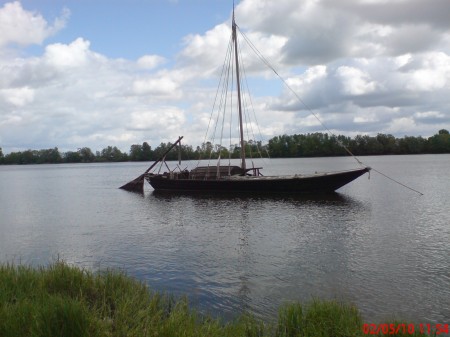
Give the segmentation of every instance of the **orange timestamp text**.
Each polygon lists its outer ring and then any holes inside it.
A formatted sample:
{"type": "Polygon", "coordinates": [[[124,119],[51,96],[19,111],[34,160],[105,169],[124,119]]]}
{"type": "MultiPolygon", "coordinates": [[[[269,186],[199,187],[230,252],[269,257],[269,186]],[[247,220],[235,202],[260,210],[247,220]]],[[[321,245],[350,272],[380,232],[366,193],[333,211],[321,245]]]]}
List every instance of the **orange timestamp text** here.
{"type": "Polygon", "coordinates": [[[416,333],[427,334],[433,334],[437,335],[444,334],[449,334],[449,324],[436,324],[422,323],[418,324],[394,323],[390,323],[374,324],[364,323],[362,329],[364,334],[369,335],[376,335],[380,334],[389,335],[399,334],[399,333],[412,335],[416,333]]]}

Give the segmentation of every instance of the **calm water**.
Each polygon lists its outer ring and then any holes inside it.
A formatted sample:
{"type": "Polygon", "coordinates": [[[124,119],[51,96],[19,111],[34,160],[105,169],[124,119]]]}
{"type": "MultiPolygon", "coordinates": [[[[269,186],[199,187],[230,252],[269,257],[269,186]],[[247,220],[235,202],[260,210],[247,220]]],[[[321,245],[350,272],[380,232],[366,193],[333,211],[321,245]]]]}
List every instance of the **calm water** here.
{"type": "MultiPolygon", "coordinates": [[[[361,310],[367,322],[382,322],[393,317],[420,322],[450,323],[450,202],[449,155],[362,157],[365,163],[424,193],[423,197],[396,184],[373,172],[360,178],[330,197],[312,198],[278,197],[216,197],[200,195],[155,194],[147,183],[144,196],[116,188],[139,175],[149,164],[145,163],[14,166],[0,166],[0,262],[13,261],[36,265],[48,264],[59,256],[68,262],[94,270],[110,267],[119,268],[146,282],[154,289],[188,295],[192,304],[204,312],[230,317],[243,310],[248,310],[261,317],[274,318],[278,305],[293,300],[307,301],[312,298],[339,299],[355,303],[361,310]]],[[[350,158],[305,159],[274,160],[254,163],[265,167],[265,174],[310,172],[356,167],[350,158]]]]}

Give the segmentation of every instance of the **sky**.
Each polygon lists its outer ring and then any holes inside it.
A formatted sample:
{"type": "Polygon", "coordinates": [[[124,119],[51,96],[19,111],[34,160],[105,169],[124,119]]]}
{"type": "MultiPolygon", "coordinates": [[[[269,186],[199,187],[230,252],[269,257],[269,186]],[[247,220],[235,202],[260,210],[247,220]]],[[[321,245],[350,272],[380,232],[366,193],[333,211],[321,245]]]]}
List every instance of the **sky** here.
{"type": "MultiPolygon", "coordinates": [[[[4,153],[29,149],[45,149],[58,147],[60,151],[74,151],[82,147],[90,147],[94,152],[113,145],[127,152],[132,144],[147,142],[154,148],[162,142],[173,142],[182,134],[186,143],[196,146],[204,141],[231,32],[232,0],[40,0],[0,1],[0,146],[4,153]]],[[[450,130],[450,0],[242,0],[236,1],[235,16],[239,27],[282,77],[288,88],[249,51],[242,50],[254,114],[258,122],[257,140],[266,141],[277,135],[328,132],[350,136],[385,134],[429,137],[444,129],[450,130]]]]}

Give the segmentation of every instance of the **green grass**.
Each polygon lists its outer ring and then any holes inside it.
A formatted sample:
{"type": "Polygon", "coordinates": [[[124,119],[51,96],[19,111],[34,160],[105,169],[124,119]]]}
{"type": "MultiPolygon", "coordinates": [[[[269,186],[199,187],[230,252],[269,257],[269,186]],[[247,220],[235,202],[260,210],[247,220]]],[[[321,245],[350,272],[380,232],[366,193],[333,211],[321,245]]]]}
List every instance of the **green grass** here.
{"type": "Polygon", "coordinates": [[[118,336],[203,336],[214,337],[239,336],[312,337],[369,336],[363,334],[362,327],[363,322],[357,309],[353,306],[335,301],[313,301],[304,305],[298,303],[286,305],[280,308],[276,322],[264,322],[244,313],[232,322],[224,322],[219,319],[201,315],[189,307],[186,298],[176,299],[168,295],[152,292],[144,284],[117,271],[107,271],[97,274],[75,267],[70,266],[63,262],[57,262],[47,267],[33,268],[27,266],[8,264],[0,266],[0,337],[18,337],[71,336],[75,337],[118,336]]]}

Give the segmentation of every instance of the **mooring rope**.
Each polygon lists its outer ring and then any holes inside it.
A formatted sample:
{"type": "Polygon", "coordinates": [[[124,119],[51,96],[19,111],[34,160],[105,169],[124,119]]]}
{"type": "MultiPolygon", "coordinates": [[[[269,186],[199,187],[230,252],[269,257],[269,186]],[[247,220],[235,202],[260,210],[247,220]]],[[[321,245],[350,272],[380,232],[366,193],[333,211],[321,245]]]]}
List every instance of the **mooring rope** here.
{"type": "Polygon", "coordinates": [[[379,171],[371,167],[372,170],[378,173],[388,179],[404,187],[421,195],[425,195],[423,193],[408,186],[394,179],[379,171]]]}

